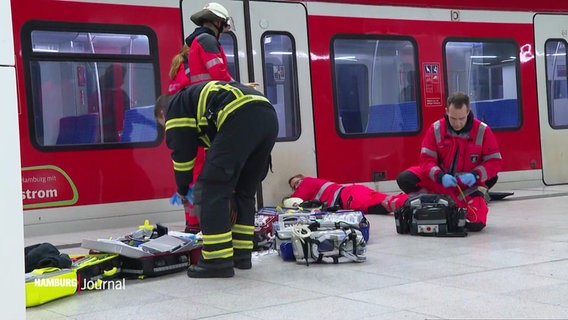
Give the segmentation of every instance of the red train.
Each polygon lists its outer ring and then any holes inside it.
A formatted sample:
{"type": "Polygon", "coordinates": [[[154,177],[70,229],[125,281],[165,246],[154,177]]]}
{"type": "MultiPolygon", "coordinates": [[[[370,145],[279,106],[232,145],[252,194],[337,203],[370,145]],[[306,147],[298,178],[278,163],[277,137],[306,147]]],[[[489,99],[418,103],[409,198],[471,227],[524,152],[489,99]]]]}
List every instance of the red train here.
{"type": "MultiPolygon", "coordinates": [[[[273,154],[273,170],[263,184],[258,203],[272,206],[288,193],[287,178],[297,173],[315,175],[342,183],[365,183],[387,192],[397,192],[395,180],[399,172],[416,163],[424,130],[443,114],[445,98],[450,91],[463,91],[471,95],[473,113],[494,128],[504,160],[498,187],[568,183],[568,130],[568,84],[566,79],[567,10],[559,1],[545,0],[529,5],[515,1],[490,2],[408,0],[404,1],[241,1],[217,0],[232,14],[234,29],[221,38],[234,78],[244,82],[260,82],[260,88],[276,106],[280,121],[279,139],[273,154]]],[[[162,221],[183,219],[179,208],[170,207],[166,200],[175,190],[168,151],[152,114],[153,102],[167,86],[170,61],[194,26],[188,18],[208,1],[84,0],[11,0],[11,6],[18,106],[20,132],[25,232],[43,233],[66,228],[106,227],[131,224],[145,218],[162,221]]]]}

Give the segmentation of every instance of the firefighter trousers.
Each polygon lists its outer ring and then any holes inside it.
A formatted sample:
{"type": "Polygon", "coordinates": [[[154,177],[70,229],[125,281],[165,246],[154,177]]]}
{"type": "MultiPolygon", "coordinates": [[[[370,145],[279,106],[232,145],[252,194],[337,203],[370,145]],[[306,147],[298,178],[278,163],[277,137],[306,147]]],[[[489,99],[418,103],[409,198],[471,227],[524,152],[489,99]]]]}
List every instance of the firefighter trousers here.
{"type": "Polygon", "coordinates": [[[253,102],[242,106],[228,117],[212,142],[206,156],[202,171],[196,183],[194,191],[195,209],[200,221],[203,238],[202,255],[198,265],[208,268],[225,268],[233,266],[233,255],[235,260],[250,260],[253,245],[255,210],[255,194],[258,184],[266,177],[270,164],[270,155],[278,133],[278,120],[273,107],[263,102],[253,102]],[[233,192],[236,205],[237,217],[234,226],[230,221],[230,199],[233,192]]]}

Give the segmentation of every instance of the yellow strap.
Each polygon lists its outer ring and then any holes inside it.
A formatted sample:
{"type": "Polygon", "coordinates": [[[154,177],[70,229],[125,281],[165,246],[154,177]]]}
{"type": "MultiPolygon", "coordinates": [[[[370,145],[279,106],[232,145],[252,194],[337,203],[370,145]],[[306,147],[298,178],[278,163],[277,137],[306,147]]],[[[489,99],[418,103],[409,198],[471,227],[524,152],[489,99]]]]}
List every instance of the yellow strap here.
{"type": "Polygon", "coordinates": [[[250,102],[257,101],[269,102],[268,99],[262,96],[254,95],[246,95],[236,99],[230,103],[217,113],[217,127],[220,128],[228,116],[237,109],[246,104],[250,102]]]}

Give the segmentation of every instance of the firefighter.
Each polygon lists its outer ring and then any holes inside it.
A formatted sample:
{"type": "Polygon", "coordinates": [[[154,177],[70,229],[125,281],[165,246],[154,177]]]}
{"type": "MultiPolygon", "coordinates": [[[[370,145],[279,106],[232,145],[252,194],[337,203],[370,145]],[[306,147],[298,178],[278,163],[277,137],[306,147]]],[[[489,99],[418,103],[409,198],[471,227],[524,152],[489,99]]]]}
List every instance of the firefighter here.
{"type": "Polygon", "coordinates": [[[307,200],[318,200],[324,202],[330,207],[336,206],[341,209],[358,210],[362,211],[366,214],[387,214],[392,212],[397,208],[402,207],[407,198],[407,194],[391,195],[376,191],[363,185],[353,184],[344,186],[327,180],[311,177],[307,177],[301,174],[297,174],[289,179],[289,184],[293,191],[290,197],[295,197],[307,200]]]}
{"type": "Polygon", "coordinates": [[[470,103],[469,96],[464,93],[458,92],[449,96],[445,110],[445,116],[432,124],[426,133],[422,143],[419,161],[420,165],[412,167],[400,173],[397,180],[400,189],[406,193],[425,192],[451,195],[459,207],[467,208],[466,226],[469,231],[481,231],[486,225],[488,209],[487,204],[484,198],[488,185],[492,186],[496,181],[502,160],[497,141],[492,131],[488,125],[475,118],[470,110],[470,103]]]}
{"type": "Polygon", "coordinates": [[[231,277],[235,274],[233,266],[240,269],[250,269],[253,244],[255,205],[255,192],[259,183],[266,177],[270,163],[270,154],[278,134],[278,124],[275,110],[266,97],[254,89],[237,82],[209,81],[190,86],[173,95],[163,95],[156,100],[155,113],[157,121],[165,127],[167,146],[172,150],[171,154],[177,188],[177,196],[180,202],[191,202],[193,196],[195,213],[199,217],[203,239],[202,253],[198,263],[189,267],[188,276],[194,278],[231,277]],[[202,171],[194,187],[189,187],[193,178],[192,172],[199,143],[209,147],[202,171]],[[229,202],[233,194],[237,215],[235,224],[231,224],[229,202]]]}

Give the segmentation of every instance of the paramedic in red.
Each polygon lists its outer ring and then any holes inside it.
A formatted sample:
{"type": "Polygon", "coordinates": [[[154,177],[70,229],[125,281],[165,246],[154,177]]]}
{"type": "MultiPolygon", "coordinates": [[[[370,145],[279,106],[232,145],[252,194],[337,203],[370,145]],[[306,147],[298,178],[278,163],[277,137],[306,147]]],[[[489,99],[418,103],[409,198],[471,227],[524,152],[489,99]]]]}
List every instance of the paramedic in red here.
{"type": "MultiPolygon", "coordinates": [[[[218,40],[221,33],[230,29],[230,20],[228,10],[218,3],[209,3],[200,11],[192,15],[190,19],[199,26],[186,40],[179,53],[173,58],[169,73],[170,81],[168,88],[168,94],[173,94],[192,84],[212,80],[232,81],[232,77],[229,73],[227,59],[222,47],[218,40]]],[[[193,205],[184,203],[186,223],[185,232],[196,233],[201,229],[198,218],[193,212],[193,205]]],[[[205,149],[200,146],[194,165],[193,178],[194,184],[201,172],[205,156],[205,149]]]]}
{"type": "Polygon", "coordinates": [[[457,92],[448,97],[445,116],[431,125],[423,139],[420,157],[420,165],[402,172],[397,179],[398,185],[404,193],[426,192],[451,195],[459,207],[467,208],[466,226],[469,231],[481,231],[486,225],[488,209],[484,196],[489,180],[493,185],[501,168],[501,154],[495,137],[489,126],[474,117],[470,110],[470,104],[469,97],[465,93],[457,92]]]}
{"type": "Polygon", "coordinates": [[[222,33],[230,30],[231,26],[231,21],[228,10],[218,3],[212,2],[207,4],[202,10],[192,15],[190,18],[198,27],[185,39],[185,43],[189,46],[189,53],[188,58],[190,77],[190,84],[213,80],[232,81],[233,79],[228,70],[228,62],[224,51],[218,39],[222,33]]]}
{"type": "MultiPolygon", "coordinates": [[[[167,94],[173,94],[190,85],[188,60],[189,46],[185,43],[180,51],[180,52],[173,57],[169,73],[170,81],[167,94]]],[[[200,230],[200,226],[198,218],[193,212],[193,205],[188,202],[184,203],[185,217],[186,224],[185,229],[185,233],[198,233],[200,230]]],[[[197,180],[202,168],[205,156],[205,150],[203,147],[199,147],[197,156],[195,161],[193,173],[193,184],[197,180]]]]}
{"type": "Polygon", "coordinates": [[[189,46],[185,43],[180,51],[180,52],[173,57],[169,72],[169,76],[170,80],[168,87],[168,94],[173,94],[186,87],[190,85],[189,74],[189,61],[188,63],[189,46]]]}
{"type": "Polygon", "coordinates": [[[266,177],[270,163],[270,154],[278,134],[278,123],[275,110],[266,97],[256,90],[237,82],[210,81],[192,85],[183,89],[174,95],[161,95],[156,102],[154,113],[157,121],[166,128],[166,144],[172,150],[171,155],[177,189],[177,197],[183,202],[194,200],[194,208],[201,224],[203,246],[199,262],[188,269],[188,276],[194,278],[231,277],[235,274],[233,267],[240,269],[250,269],[253,244],[255,212],[255,195],[258,184],[266,177]],[[202,171],[194,187],[190,187],[193,180],[193,170],[199,144],[204,144],[208,149],[202,171]],[[236,205],[236,222],[231,224],[229,200],[232,196],[236,205]]]}
{"type": "Polygon", "coordinates": [[[327,180],[311,177],[306,177],[301,174],[297,174],[289,179],[289,184],[293,191],[291,197],[297,197],[303,200],[318,200],[326,203],[327,206],[338,206],[342,209],[358,210],[362,211],[366,214],[387,214],[394,211],[397,207],[402,207],[407,198],[407,194],[391,195],[379,192],[363,185],[353,184],[344,186],[327,180]]]}

